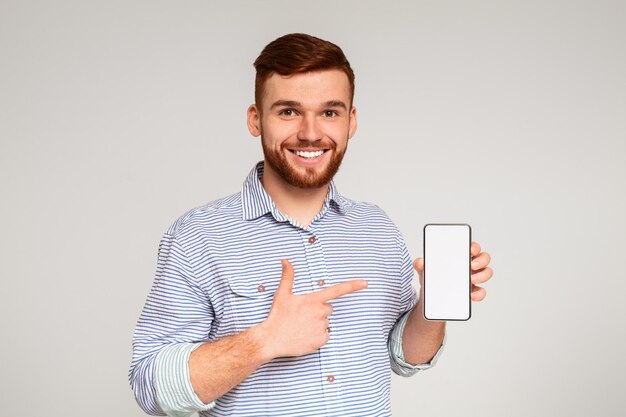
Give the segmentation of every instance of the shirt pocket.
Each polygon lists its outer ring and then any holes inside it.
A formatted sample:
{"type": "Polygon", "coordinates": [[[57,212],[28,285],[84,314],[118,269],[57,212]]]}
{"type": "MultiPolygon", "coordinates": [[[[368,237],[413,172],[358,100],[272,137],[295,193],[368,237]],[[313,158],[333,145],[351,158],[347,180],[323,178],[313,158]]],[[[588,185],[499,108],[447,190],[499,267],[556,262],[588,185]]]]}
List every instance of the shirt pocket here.
{"type": "Polygon", "coordinates": [[[269,313],[278,284],[279,280],[266,278],[262,275],[240,275],[227,277],[230,290],[229,299],[229,309],[234,319],[237,331],[239,332],[247,329],[264,321],[269,313]]]}

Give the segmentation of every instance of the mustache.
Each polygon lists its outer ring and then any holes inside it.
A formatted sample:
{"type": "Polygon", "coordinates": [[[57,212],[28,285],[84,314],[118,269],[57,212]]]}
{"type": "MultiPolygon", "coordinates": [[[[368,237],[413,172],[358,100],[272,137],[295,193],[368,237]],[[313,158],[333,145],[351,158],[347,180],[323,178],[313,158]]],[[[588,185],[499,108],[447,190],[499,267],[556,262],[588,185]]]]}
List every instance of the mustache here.
{"type": "Polygon", "coordinates": [[[332,150],[336,149],[336,144],[333,142],[326,143],[322,143],[318,141],[299,141],[296,143],[285,143],[281,144],[281,149],[292,149],[296,150],[301,149],[321,149],[319,150],[332,149],[332,150]]]}

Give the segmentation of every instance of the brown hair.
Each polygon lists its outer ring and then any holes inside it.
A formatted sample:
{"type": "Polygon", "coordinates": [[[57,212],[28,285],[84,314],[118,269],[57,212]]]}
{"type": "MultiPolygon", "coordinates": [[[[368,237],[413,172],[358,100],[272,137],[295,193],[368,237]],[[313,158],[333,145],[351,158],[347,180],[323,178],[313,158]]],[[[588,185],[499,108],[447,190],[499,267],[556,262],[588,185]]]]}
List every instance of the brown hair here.
{"type": "Polygon", "coordinates": [[[255,89],[255,103],[260,106],[265,82],[274,72],[286,76],[302,73],[325,70],[336,69],[343,71],[348,77],[350,88],[350,106],[354,96],[354,74],[346,57],[341,49],[335,44],[310,35],[299,33],[293,33],[278,38],[267,45],[255,61],[254,66],[256,70],[255,89]]]}

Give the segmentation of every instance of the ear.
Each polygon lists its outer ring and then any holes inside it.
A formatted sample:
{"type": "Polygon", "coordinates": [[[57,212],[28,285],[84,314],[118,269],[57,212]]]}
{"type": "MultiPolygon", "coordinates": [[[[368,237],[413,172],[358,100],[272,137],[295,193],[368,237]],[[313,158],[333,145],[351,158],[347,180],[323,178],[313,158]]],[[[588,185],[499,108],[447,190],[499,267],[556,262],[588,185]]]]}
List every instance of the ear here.
{"type": "Polygon", "coordinates": [[[348,139],[351,139],[355,132],[356,132],[357,124],[357,114],[356,107],[352,106],[350,110],[349,117],[349,126],[348,139]]]}
{"type": "Polygon", "coordinates": [[[260,112],[255,104],[251,104],[248,108],[247,113],[247,125],[250,132],[254,137],[258,137],[262,133],[261,129],[261,125],[260,118],[261,117],[260,112]]]}

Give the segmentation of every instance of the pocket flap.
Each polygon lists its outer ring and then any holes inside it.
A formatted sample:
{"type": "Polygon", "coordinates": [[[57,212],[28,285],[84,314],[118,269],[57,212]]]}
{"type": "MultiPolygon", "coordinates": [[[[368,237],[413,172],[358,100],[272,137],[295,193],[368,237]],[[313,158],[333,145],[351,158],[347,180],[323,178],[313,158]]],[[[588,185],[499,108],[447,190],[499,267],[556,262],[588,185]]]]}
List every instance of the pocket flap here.
{"type": "Polygon", "coordinates": [[[255,275],[251,276],[238,276],[236,277],[232,276],[228,277],[228,282],[230,287],[233,292],[240,296],[251,298],[260,298],[273,297],[274,294],[278,286],[279,280],[274,279],[270,279],[261,275],[255,275]]]}

